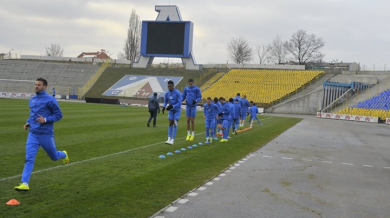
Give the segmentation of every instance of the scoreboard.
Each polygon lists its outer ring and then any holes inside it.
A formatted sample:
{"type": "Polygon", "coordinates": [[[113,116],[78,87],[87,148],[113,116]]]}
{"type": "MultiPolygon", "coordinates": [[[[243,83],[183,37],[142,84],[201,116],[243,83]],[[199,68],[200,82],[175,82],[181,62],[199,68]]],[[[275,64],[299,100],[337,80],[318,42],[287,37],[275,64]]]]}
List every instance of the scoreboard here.
{"type": "Polygon", "coordinates": [[[141,55],[147,57],[166,57],[185,58],[189,58],[191,54],[192,50],[193,27],[193,23],[189,21],[142,21],[141,40],[141,55]]]}

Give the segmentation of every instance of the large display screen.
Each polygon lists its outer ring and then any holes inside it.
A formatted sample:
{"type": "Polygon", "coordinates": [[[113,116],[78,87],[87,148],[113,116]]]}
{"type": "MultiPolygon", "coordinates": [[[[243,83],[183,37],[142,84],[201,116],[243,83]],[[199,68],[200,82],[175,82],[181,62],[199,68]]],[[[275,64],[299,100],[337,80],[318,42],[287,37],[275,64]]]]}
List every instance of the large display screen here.
{"type": "Polygon", "coordinates": [[[193,23],[188,21],[142,21],[141,48],[141,56],[167,57],[189,57],[192,50],[192,45],[193,23]]]}

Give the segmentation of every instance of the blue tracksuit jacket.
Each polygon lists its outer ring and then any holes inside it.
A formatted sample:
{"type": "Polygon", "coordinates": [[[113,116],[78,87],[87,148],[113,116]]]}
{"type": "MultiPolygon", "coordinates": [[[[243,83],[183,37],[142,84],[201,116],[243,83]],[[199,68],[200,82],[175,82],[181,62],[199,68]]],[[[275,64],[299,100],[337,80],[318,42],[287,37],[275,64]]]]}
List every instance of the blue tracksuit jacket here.
{"type": "Polygon", "coordinates": [[[222,119],[225,120],[229,120],[230,116],[230,110],[231,112],[230,104],[227,102],[223,103],[225,104],[221,104],[222,106],[221,112],[222,114],[222,119]]]}
{"type": "Polygon", "coordinates": [[[30,124],[29,131],[34,134],[43,135],[47,135],[54,134],[53,123],[62,119],[62,113],[57,102],[55,98],[50,95],[45,91],[37,92],[36,95],[31,98],[29,102],[30,111],[30,115],[26,123],[30,124]],[[46,118],[46,123],[41,124],[35,119],[38,119],[40,115],[46,118]]]}
{"type": "Polygon", "coordinates": [[[241,115],[241,107],[240,102],[236,102],[238,103],[234,103],[235,112],[233,117],[234,119],[238,119],[241,115]]]}
{"type": "Polygon", "coordinates": [[[182,101],[181,94],[179,90],[175,89],[174,89],[171,91],[168,90],[165,94],[164,102],[163,107],[166,107],[168,103],[173,106],[172,110],[179,110],[181,109],[182,101]]]}
{"type": "Polygon", "coordinates": [[[257,106],[252,106],[250,109],[250,113],[252,117],[256,116],[259,112],[257,106]]]}
{"type": "Polygon", "coordinates": [[[211,120],[215,118],[218,113],[218,107],[217,105],[212,103],[209,106],[206,102],[206,104],[204,104],[204,114],[206,118],[206,120],[211,120]]]}
{"type": "Polygon", "coordinates": [[[200,91],[199,87],[195,86],[192,87],[188,86],[186,87],[185,87],[183,91],[182,98],[183,101],[186,100],[186,106],[191,107],[197,106],[195,105],[197,104],[193,104],[193,100],[196,100],[196,102],[200,102],[202,97],[201,95],[201,91],[200,91]]]}
{"type": "Polygon", "coordinates": [[[235,113],[235,109],[234,105],[230,102],[226,103],[229,104],[230,109],[230,113],[229,120],[231,120],[231,122],[234,118],[235,113]]]}
{"type": "Polygon", "coordinates": [[[241,107],[242,111],[245,111],[246,112],[250,106],[249,101],[247,99],[243,98],[241,100],[241,107]]]}
{"type": "Polygon", "coordinates": [[[217,116],[219,112],[220,113],[222,110],[222,104],[218,101],[216,104],[218,108],[218,109],[217,116]]]}
{"type": "Polygon", "coordinates": [[[241,97],[239,96],[235,96],[233,99],[235,103],[236,98],[237,100],[238,98],[238,103],[241,104],[241,97]]]}

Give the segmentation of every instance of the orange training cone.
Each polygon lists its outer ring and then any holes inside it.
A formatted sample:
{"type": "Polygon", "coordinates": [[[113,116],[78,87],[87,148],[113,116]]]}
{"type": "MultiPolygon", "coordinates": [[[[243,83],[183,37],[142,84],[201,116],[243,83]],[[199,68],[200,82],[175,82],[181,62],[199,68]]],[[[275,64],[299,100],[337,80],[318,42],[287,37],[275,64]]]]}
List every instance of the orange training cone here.
{"type": "Polygon", "coordinates": [[[10,200],[5,204],[10,205],[18,205],[21,203],[19,202],[15,199],[12,199],[10,200]]]}

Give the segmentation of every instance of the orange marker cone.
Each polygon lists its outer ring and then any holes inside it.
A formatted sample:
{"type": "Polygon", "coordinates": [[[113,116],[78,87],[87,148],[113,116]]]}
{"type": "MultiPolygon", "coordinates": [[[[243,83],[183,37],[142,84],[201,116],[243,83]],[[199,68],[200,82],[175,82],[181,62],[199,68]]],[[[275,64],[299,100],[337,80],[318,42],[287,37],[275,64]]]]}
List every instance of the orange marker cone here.
{"type": "Polygon", "coordinates": [[[5,204],[10,205],[18,205],[21,203],[19,202],[15,199],[12,199],[10,200],[5,204]]]}

